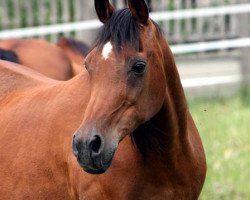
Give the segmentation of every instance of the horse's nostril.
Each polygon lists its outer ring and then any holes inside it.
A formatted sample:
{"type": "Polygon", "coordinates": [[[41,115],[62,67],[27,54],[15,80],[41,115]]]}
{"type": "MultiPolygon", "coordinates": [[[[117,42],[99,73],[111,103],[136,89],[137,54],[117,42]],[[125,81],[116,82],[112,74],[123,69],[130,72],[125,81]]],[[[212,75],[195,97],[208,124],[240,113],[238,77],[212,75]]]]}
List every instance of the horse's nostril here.
{"type": "Polygon", "coordinates": [[[75,135],[74,134],[73,139],[72,146],[74,155],[77,156],[78,156],[78,154],[81,150],[81,145],[79,141],[75,135]]]}
{"type": "Polygon", "coordinates": [[[102,143],[101,137],[97,135],[95,135],[90,143],[90,148],[91,152],[95,154],[99,154],[100,152],[101,147],[102,143]]]}

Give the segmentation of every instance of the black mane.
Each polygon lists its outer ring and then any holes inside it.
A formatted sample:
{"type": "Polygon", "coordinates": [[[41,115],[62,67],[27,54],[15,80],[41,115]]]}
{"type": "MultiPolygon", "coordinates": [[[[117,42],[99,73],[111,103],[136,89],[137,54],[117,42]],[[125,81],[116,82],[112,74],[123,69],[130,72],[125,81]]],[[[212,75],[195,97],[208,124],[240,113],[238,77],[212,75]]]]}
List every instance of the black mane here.
{"type": "Polygon", "coordinates": [[[134,19],[131,14],[130,10],[127,8],[119,10],[118,10],[113,13],[111,18],[104,24],[100,31],[96,41],[96,46],[101,47],[102,47],[109,41],[111,41],[115,49],[119,51],[122,47],[127,45],[131,45],[131,47],[138,51],[139,49],[139,33],[140,29],[138,24],[134,19]]]}

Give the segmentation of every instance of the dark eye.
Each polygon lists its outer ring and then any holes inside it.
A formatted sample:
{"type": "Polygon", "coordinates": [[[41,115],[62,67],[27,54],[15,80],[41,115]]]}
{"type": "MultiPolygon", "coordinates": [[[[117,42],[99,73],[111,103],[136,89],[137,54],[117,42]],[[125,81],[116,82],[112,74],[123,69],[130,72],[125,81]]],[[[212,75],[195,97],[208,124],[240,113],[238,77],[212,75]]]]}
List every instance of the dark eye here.
{"type": "Polygon", "coordinates": [[[132,67],[131,66],[131,70],[135,75],[139,76],[142,76],[144,74],[146,67],[146,63],[142,61],[137,61],[139,62],[134,63],[132,67]]]}

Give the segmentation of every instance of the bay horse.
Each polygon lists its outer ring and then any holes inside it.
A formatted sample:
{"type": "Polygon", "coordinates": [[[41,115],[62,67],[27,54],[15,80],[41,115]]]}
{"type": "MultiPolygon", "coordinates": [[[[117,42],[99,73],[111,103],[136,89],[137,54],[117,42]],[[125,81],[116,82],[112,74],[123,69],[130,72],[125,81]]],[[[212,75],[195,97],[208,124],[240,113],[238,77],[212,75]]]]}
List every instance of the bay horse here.
{"type": "Polygon", "coordinates": [[[82,67],[84,60],[84,59],[87,55],[89,53],[90,49],[88,45],[82,42],[71,38],[62,37],[57,41],[56,45],[62,49],[68,58],[71,62],[71,65],[73,70],[73,74],[74,76],[78,74],[82,71],[82,67]]]}
{"type": "Polygon", "coordinates": [[[96,45],[85,59],[85,69],[79,74],[70,80],[62,82],[50,79],[26,68],[9,62],[0,61],[0,158],[1,162],[0,173],[0,199],[50,199],[57,200],[61,199],[102,200],[116,199],[125,200],[161,200],[165,199],[180,200],[194,200],[198,198],[204,182],[206,171],[206,165],[205,156],[199,134],[189,112],[173,56],[170,49],[157,24],[150,19],[147,6],[144,0],[128,0],[129,9],[115,10],[108,0],[95,0],[95,6],[98,17],[104,25],[98,37],[96,45]]]}
{"type": "Polygon", "coordinates": [[[9,39],[0,41],[0,49],[1,47],[0,55],[0,59],[10,61],[24,65],[45,75],[51,78],[58,80],[67,80],[71,78],[75,75],[74,70],[75,67],[79,67],[76,63],[73,68],[71,62],[63,50],[56,45],[40,39],[9,39]],[[16,59],[13,59],[15,55],[16,59]]]}
{"type": "Polygon", "coordinates": [[[0,60],[5,60],[10,61],[16,63],[20,63],[19,59],[16,53],[12,51],[3,49],[0,48],[0,60]]]}
{"type": "Polygon", "coordinates": [[[57,46],[61,48],[71,61],[79,64],[83,64],[83,58],[85,58],[89,52],[90,51],[90,47],[88,45],[81,41],[77,40],[71,38],[61,37],[56,43],[57,46]]]}

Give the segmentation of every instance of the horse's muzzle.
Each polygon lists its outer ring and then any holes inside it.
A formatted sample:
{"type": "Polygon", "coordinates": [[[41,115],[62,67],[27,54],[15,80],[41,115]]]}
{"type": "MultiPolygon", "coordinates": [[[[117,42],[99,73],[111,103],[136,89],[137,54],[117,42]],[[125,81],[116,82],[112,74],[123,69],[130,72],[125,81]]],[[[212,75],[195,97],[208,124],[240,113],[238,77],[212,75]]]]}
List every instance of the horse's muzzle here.
{"type": "Polygon", "coordinates": [[[73,138],[72,147],[74,154],[76,157],[79,164],[84,170],[85,171],[92,174],[99,174],[103,173],[108,169],[111,164],[114,153],[116,148],[114,148],[111,146],[109,147],[102,136],[100,136],[102,135],[97,133],[91,134],[84,140],[79,133],[76,133],[73,138]]]}

